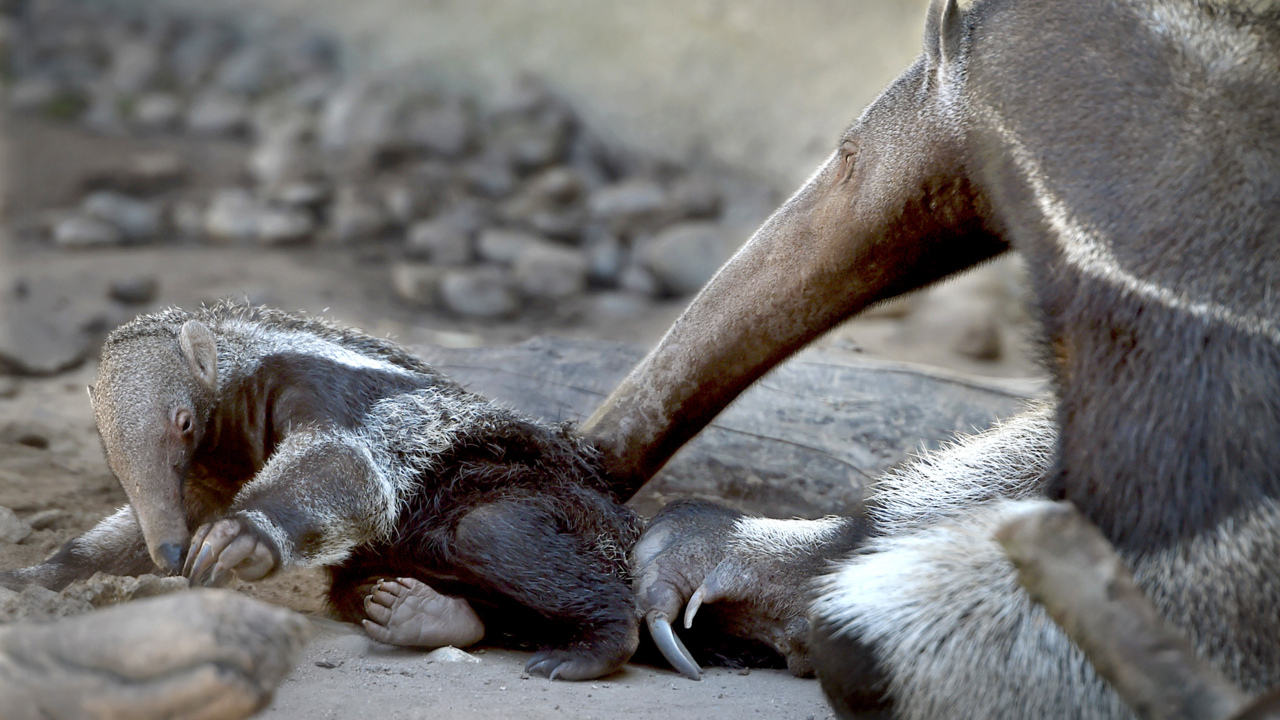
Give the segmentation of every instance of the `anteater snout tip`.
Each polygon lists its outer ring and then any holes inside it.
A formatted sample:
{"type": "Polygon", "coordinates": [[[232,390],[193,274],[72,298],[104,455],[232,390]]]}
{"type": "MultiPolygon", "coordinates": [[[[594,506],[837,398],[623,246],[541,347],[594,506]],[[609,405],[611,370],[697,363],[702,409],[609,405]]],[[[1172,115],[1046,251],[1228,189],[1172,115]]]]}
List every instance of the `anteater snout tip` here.
{"type": "Polygon", "coordinates": [[[184,552],[184,548],[181,544],[175,543],[164,543],[157,548],[156,557],[154,558],[159,566],[169,575],[175,575],[181,573],[184,552]]]}

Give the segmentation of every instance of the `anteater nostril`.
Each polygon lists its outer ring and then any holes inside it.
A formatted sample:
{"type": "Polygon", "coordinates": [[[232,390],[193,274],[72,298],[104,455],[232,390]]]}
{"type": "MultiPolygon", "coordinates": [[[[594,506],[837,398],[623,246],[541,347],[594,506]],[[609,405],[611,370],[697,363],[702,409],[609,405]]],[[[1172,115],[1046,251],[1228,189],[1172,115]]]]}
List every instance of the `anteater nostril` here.
{"type": "Polygon", "coordinates": [[[181,571],[184,552],[183,546],[176,543],[163,543],[158,549],[158,554],[163,562],[161,569],[172,575],[179,573],[181,571]]]}

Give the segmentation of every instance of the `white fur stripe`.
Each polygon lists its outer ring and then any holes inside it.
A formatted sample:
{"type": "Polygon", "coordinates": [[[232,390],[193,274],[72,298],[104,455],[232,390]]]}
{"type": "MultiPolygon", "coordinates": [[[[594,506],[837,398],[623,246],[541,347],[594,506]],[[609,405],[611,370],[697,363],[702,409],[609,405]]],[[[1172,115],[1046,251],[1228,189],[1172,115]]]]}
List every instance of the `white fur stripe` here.
{"type": "Polygon", "coordinates": [[[828,517],[816,520],[784,520],[745,516],[736,520],[728,543],[732,553],[742,553],[749,557],[765,557],[810,552],[814,546],[832,539],[846,522],[846,518],[828,517]]]}
{"type": "Polygon", "coordinates": [[[1241,313],[1206,298],[1196,298],[1139,277],[1125,269],[1110,250],[1114,243],[1096,226],[1079,218],[1049,187],[1047,177],[1032,154],[1000,115],[992,107],[977,108],[987,125],[998,134],[1032,191],[1036,205],[1055,237],[1065,260],[1086,275],[1104,281],[1133,295],[1196,318],[1227,326],[1249,335],[1265,339],[1280,346],[1280,328],[1269,318],[1247,313],[1241,313]]]}
{"type": "Polygon", "coordinates": [[[869,511],[883,534],[894,534],[930,525],[973,510],[978,505],[1000,498],[1025,499],[1040,495],[1044,478],[1054,458],[1057,434],[1054,405],[1043,401],[1025,412],[1001,422],[979,434],[967,437],[933,452],[926,453],[914,461],[881,477],[872,488],[869,511]]]}
{"type": "Polygon", "coordinates": [[[370,357],[306,331],[288,331],[266,327],[260,323],[234,319],[226,322],[223,327],[224,331],[237,333],[259,348],[259,356],[291,352],[308,356],[322,358],[343,366],[359,369],[367,369],[406,375],[409,371],[384,359],[370,357]]]}
{"type": "Polygon", "coordinates": [[[895,704],[895,717],[904,720],[934,720],[948,717],[999,720],[1076,720],[1080,718],[1130,719],[1132,715],[1056,624],[1019,588],[1016,572],[992,534],[1009,519],[1045,501],[998,501],[976,509],[971,515],[914,532],[876,539],[834,573],[819,580],[820,595],[812,610],[823,623],[858,638],[875,649],[877,662],[886,670],[895,704]]]}

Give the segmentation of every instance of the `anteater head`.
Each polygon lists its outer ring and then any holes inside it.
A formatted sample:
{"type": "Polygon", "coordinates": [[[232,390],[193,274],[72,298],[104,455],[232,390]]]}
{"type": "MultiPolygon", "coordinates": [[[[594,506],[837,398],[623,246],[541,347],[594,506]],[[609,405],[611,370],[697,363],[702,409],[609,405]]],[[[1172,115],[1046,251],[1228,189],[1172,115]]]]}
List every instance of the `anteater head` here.
{"type": "Polygon", "coordinates": [[[139,520],[150,555],[159,568],[175,574],[181,567],[190,534],[183,487],[195,452],[205,434],[214,407],[218,384],[217,343],[210,329],[199,321],[189,320],[174,333],[173,326],[140,332],[117,331],[105,344],[97,385],[90,390],[96,422],[109,465],[121,484],[139,520]]]}

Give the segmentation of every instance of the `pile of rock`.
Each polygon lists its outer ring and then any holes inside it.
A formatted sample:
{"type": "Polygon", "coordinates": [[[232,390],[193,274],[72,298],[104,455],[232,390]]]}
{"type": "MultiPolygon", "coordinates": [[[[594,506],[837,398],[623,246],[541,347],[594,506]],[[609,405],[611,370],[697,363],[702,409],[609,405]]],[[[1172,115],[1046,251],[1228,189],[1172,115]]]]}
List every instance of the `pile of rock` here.
{"type": "Polygon", "coordinates": [[[120,3],[101,0],[29,0],[3,29],[11,57],[10,108],[62,119],[100,133],[233,139],[249,145],[243,183],[199,193],[185,184],[188,169],[172,155],[139,157],[135,167],[99,180],[77,208],[55,214],[31,230],[42,241],[68,248],[92,248],[179,240],[210,243],[373,248],[389,259],[390,282],[402,301],[476,317],[501,317],[592,293],[604,304],[618,309],[641,307],[655,297],[690,293],[702,285],[733,249],[718,221],[722,201],[717,181],[710,175],[630,156],[601,142],[565,104],[534,79],[520,79],[484,102],[415,89],[411,83],[351,70],[337,41],[310,30],[278,23],[254,27],[193,13],[179,14],[160,3],[120,3]]]}

